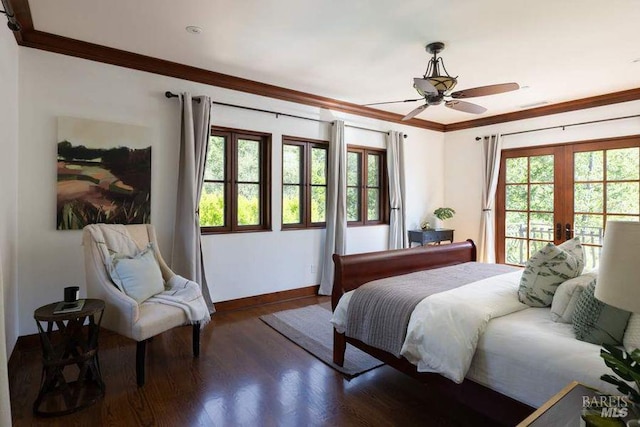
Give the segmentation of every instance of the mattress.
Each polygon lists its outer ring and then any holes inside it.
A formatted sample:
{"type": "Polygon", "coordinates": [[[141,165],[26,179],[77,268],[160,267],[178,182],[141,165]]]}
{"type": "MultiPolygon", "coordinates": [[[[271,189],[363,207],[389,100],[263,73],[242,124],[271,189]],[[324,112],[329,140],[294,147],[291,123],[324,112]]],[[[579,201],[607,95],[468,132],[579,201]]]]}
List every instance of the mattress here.
{"type": "MultiPolygon", "coordinates": [[[[540,406],[569,383],[574,380],[604,392],[619,394],[614,386],[600,380],[600,375],[611,373],[600,356],[600,346],[580,341],[575,338],[571,324],[552,322],[549,308],[529,308],[501,317],[492,319],[480,339],[466,378],[533,407],[540,406]]],[[[334,312],[332,322],[337,331],[342,333],[346,324],[348,304],[353,291],[344,294],[334,312]]]]}

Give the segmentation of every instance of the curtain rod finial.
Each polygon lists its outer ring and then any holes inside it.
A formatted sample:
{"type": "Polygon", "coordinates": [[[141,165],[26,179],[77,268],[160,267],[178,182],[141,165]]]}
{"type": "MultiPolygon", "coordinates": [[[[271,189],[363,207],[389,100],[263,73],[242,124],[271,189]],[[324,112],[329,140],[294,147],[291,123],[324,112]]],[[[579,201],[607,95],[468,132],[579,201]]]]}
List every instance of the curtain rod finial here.
{"type": "Polygon", "coordinates": [[[475,140],[478,141],[482,139],[482,137],[475,137],[475,140]]]}

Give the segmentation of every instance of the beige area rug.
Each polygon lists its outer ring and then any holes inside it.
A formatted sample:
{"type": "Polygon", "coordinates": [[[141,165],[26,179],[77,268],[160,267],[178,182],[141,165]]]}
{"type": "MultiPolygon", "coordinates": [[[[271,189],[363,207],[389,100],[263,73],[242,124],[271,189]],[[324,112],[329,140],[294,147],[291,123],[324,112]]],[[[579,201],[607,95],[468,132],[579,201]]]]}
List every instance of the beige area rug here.
{"type": "Polygon", "coordinates": [[[332,313],[326,303],[324,304],[307,306],[302,308],[283,311],[261,316],[261,320],[320,360],[336,370],[350,377],[354,377],[382,365],[379,360],[348,344],[345,356],[344,366],[341,367],[333,363],[333,327],[330,321],[332,313]]]}

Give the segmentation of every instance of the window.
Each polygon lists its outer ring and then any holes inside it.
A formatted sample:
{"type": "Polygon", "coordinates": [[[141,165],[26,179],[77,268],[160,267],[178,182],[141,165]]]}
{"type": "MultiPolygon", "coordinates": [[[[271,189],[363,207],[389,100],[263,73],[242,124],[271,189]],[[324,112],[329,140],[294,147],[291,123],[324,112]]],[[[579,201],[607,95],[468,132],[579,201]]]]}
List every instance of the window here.
{"type": "Polygon", "coordinates": [[[358,147],[349,147],[347,154],[347,220],[350,225],[371,225],[388,223],[387,175],[386,171],[385,152],[381,150],[358,147]]]}
{"type": "Polygon", "coordinates": [[[204,183],[200,201],[200,221],[202,232],[229,232],[269,230],[271,226],[270,219],[270,135],[256,132],[219,128],[213,127],[210,138],[205,166],[204,183]]]}
{"type": "Polygon", "coordinates": [[[328,143],[321,141],[304,140],[291,137],[283,137],[282,168],[282,220],[283,228],[292,229],[319,227],[324,227],[326,223],[326,207],[328,151],[328,143]]]}
{"type": "Polygon", "coordinates": [[[531,255],[549,242],[559,243],[574,237],[579,237],[585,248],[586,268],[595,267],[598,263],[606,221],[611,220],[639,221],[640,217],[640,137],[625,137],[621,138],[551,146],[507,150],[503,150],[497,198],[497,261],[512,264],[523,265],[531,255]]]}

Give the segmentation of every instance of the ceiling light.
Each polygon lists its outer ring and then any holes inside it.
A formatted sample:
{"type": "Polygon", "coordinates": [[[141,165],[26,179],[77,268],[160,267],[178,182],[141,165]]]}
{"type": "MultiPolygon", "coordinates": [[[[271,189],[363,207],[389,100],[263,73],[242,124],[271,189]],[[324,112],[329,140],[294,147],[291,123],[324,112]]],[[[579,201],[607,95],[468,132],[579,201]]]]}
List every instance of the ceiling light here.
{"type": "MultiPolygon", "coordinates": [[[[457,77],[453,77],[449,75],[444,65],[442,58],[438,58],[436,55],[444,49],[444,44],[440,42],[436,42],[426,45],[426,51],[434,56],[429,61],[428,66],[423,77],[426,80],[442,95],[452,90],[457,83],[457,77]]],[[[420,95],[427,96],[421,88],[414,86],[420,95]]]]}
{"type": "Polygon", "coordinates": [[[188,26],[184,29],[186,29],[186,31],[192,34],[198,34],[202,33],[203,29],[197,26],[188,26]]]}

